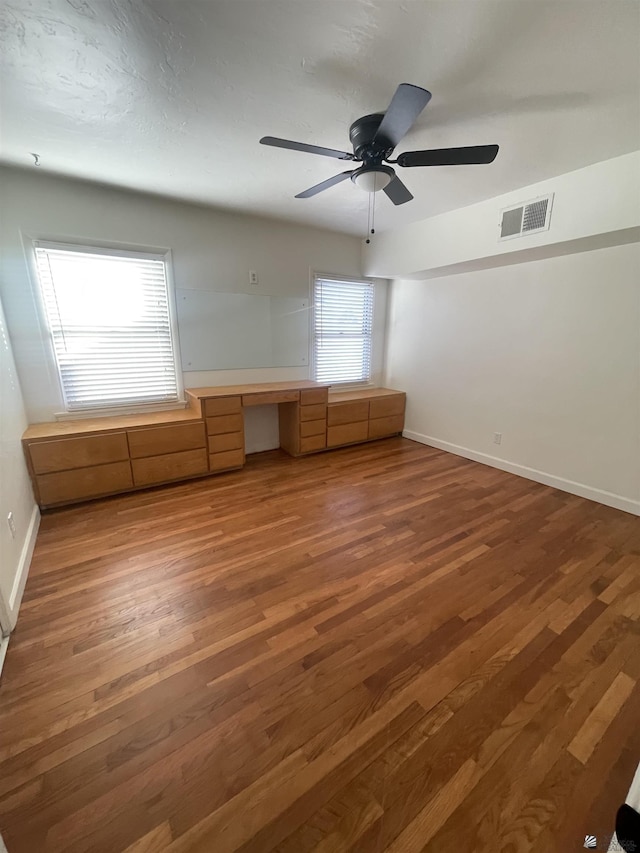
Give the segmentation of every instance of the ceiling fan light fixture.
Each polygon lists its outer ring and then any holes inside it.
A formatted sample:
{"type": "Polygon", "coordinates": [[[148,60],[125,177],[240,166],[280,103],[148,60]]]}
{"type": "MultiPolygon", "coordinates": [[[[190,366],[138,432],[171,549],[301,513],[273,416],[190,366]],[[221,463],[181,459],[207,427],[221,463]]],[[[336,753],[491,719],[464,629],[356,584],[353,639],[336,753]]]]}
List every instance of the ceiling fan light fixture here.
{"type": "Polygon", "coordinates": [[[376,167],[364,167],[355,171],[352,176],[351,179],[359,188],[368,193],[372,193],[377,192],[385,188],[392,180],[395,176],[394,172],[391,168],[382,166],[376,167]]]}

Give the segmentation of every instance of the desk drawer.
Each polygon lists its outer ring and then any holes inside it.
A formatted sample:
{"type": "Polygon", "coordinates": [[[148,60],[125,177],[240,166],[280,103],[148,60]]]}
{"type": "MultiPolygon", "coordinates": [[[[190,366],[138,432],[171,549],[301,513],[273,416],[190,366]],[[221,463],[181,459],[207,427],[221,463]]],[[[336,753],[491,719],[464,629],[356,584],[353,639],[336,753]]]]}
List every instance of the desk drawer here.
{"type": "Polygon", "coordinates": [[[86,467],[127,460],[129,455],[125,431],[120,432],[36,442],[29,444],[29,452],[33,469],[36,474],[42,474],[86,467]]]}
{"type": "Polygon", "coordinates": [[[86,499],[128,490],[133,487],[133,483],[130,464],[127,460],[113,463],[45,474],[37,477],[37,485],[40,496],[40,504],[47,506],[86,499]]]}
{"type": "Polygon", "coordinates": [[[209,453],[215,453],[239,449],[243,449],[244,445],[244,437],[243,432],[228,433],[217,435],[209,435],[208,441],[209,453]]]}
{"type": "Polygon", "coordinates": [[[314,389],[300,390],[300,402],[302,406],[317,404],[326,404],[328,400],[328,388],[318,388],[314,389]]]}
{"type": "Polygon", "coordinates": [[[333,404],[328,407],[327,418],[328,425],[331,426],[354,423],[367,420],[369,415],[369,400],[349,402],[333,404]]]}
{"type": "Polygon", "coordinates": [[[150,485],[187,478],[194,475],[207,473],[208,469],[206,449],[198,449],[132,460],[133,479],[136,486],[150,485]]]}
{"type": "Polygon", "coordinates": [[[368,421],[361,421],[363,422],[345,424],[336,426],[328,426],[327,431],[327,447],[331,447],[366,441],[368,437],[368,421]]]}
{"type": "Polygon", "coordinates": [[[290,402],[297,402],[301,393],[297,390],[288,390],[286,391],[278,391],[254,393],[243,395],[242,400],[242,405],[247,407],[261,405],[276,404],[290,402]]]}
{"type": "Polygon", "coordinates": [[[209,469],[212,471],[217,471],[242,467],[244,464],[244,451],[241,449],[229,450],[231,451],[213,453],[209,455],[209,469]]]}
{"type": "Polygon", "coordinates": [[[321,420],[305,421],[300,422],[300,437],[308,437],[318,435],[324,435],[326,432],[326,419],[321,420]]]}
{"type": "Polygon", "coordinates": [[[324,449],[327,447],[325,433],[303,438],[300,439],[300,453],[306,453],[324,449]]]}
{"type": "Polygon", "coordinates": [[[236,396],[205,399],[204,403],[204,414],[208,417],[231,414],[235,414],[241,412],[241,396],[236,396]]]}
{"type": "Polygon", "coordinates": [[[149,428],[128,431],[128,439],[130,454],[132,458],[155,456],[206,447],[206,438],[204,425],[200,420],[192,423],[149,428]]]}
{"type": "Polygon", "coordinates": [[[393,435],[403,431],[404,423],[404,416],[401,414],[387,417],[372,419],[369,422],[369,429],[368,436],[370,439],[393,435]]]}
{"type": "Polygon", "coordinates": [[[243,415],[241,413],[212,417],[207,417],[206,421],[207,425],[207,433],[210,435],[217,435],[227,433],[243,431],[243,415]]]}
{"type": "Polygon", "coordinates": [[[376,398],[372,398],[370,402],[370,410],[369,414],[370,418],[380,418],[395,415],[403,415],[405,407],[405,396],[402,392],[401,394],[384,396],[376,398]]]}
{"type": "Polygon", "coordinates": [[[320,420],[326,418],[327,407],[323,404],[315,404],[313,405],[300,406],[299,415],[301,421],[305,421],[320,420]]]}

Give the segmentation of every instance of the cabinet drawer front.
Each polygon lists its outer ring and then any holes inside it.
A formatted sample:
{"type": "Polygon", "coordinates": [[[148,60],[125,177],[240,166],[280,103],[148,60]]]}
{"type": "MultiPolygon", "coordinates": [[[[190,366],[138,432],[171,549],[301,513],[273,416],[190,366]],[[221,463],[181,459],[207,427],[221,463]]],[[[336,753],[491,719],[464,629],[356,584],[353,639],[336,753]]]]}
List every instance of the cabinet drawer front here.
{"type": "Polygon", "coordinates": [[[209,455],[209,470],[216,471],[241,467],[244,463],[244,452],[241,448],[224,452],[214,453],[209,455]]]}
{"type": "Polygon", "coordinates": [[[243,431],[243,415],[241,413],[206,418],[208,435],[215,435],[233,432],[239,432],[243,431]]]}
{"type": "Polygon", "coordinates": [[[300,392],[297,390],[283,390],[285,391],[262,392],[243,395],[242,400],[243,406],[252,406],[291,402],[298,402],[300,392]]]}
{"type": "Polygon", "coordinates": [[[300,453],[306,453],[324,449],[327,447],[325,433],[321,435],[316,435],[300,439],[300,453]]]}
{"type": "Polygon", "coordinates": [[[323,404],[315,404],[311,405],[301,406],[299,410],[301,421],[308,421],[324,419],[326,417],[327,407],[323,404]]]}
{"type": "Polygon", "coordinates": [[[204,401],[204,414],[208,417],[239,413],[241,409],[241,396],[231,396],[229,397],[211,398],[204,401]]]}
{"type": "Polygon", "coordinates": [[[361,421],[363,422],[345,424],[336,426],[328,426],[327,431],[327,447],[332,447],[341,445],[366,441],[368,437],[368,421],[361,421]]]}
{"type": "Polygon", "coordinates": [[[403,415],[405,407],[405,394],[397,394],[370,399],[370,418],[380,418],[395,415],[403,415]]]}
{"type": "Polygon", "coordinates": [[[308,437],[318,435],[324,435],[326,432],[326,419],[321,420],[305,421],[300,422],[300,437],[308,437]]]}
{"type": "Polygon", "coordinates": [[[207,453],[205,449],[198,449],[132,460],[133,477],[135,486],[149,485],[186,478],[194,475],[206,473],[208,469],[207,460],[207,453]]]}
{"type": "Polygon", "coordinates": [[[369,422],[369,429],[368,438],[375,438],[392,435],[402,432],[404,425],[404,415],[393,415],[387,417],[372,419],[369,422]]]}
{"type": "Polygon", "coordinates": [[[86,467],[127,460],[129,455],[125,431],[112,433],[31,443],[28,448],[34,472],[40,474],[86,467]]]}
{"type": "Polygon", "coordinates": [[[237,432],[233,433],[228,433],[220,435],[209,435],[208,440],[209,452],[214,453],[239,449],[243,449],[244,443],[244,437],[242,432],[237,432]]]}
{"type": "Polygon", "coordinates": [[[86,467],[78,469],[46,474],[37,477],[37,481],[41,504],[45,506],[54,505],[60,503],[77,501],[127,490],[133,488],[133,483],[129,461],[121,461],[103,465],[86,467]]]}
{"type": "Polygon", "coordinates": [[[301,405],[326,404],[328,399],[328,388],[319,388],[315,389],[300,390],[300,401],[301,405]]]}
{"type": "Polygon", "coordinates": [[[362,421],[367,421],[369,414],[369,400],[350,402],[333,404],[328,407],[327,420],[329,426],[334,426],[362,421]]]}
{"type": "Polygon", "coordinates": [[[154,456],[181,451],[206,447],[206,439],[204,425],[200,420],[192,423],[150,428],[128,431],[128,439],[131,458],[154,456]]]}

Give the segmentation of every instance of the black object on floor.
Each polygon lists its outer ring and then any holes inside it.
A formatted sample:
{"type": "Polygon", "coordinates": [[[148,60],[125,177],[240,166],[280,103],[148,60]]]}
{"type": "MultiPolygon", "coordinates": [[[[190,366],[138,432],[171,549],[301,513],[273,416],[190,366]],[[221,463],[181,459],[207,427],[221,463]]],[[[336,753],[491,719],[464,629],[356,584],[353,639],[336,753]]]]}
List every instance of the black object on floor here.
{"type": "Polygon", "coordinates": [[[619,845],[628,853],[640,853],[640,814],[627,804],[623,804],[619,809],[617,813],[615,830],[619,845]]]}

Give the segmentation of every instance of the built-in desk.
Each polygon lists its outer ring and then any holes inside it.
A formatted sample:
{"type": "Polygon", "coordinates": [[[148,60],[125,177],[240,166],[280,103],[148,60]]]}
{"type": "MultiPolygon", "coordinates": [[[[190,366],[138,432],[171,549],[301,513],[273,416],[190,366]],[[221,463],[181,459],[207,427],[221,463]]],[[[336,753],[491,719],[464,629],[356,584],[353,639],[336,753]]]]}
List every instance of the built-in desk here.
{"type": "Polygon", "coordinates": [[[279,408],[280,446],[291,455],[297,456],[396,434],[402,431],[404,423],[405,393],[386,389],[364,389],[348,392],[331,392],[328,386],[310,380],[187,389],[188,408],[181,410],[63,421],[31,425],[24,433],[23,446],[37,502],[45,508],[240,468],[245,461],[243,408],[276,403],[279,408]]]}

